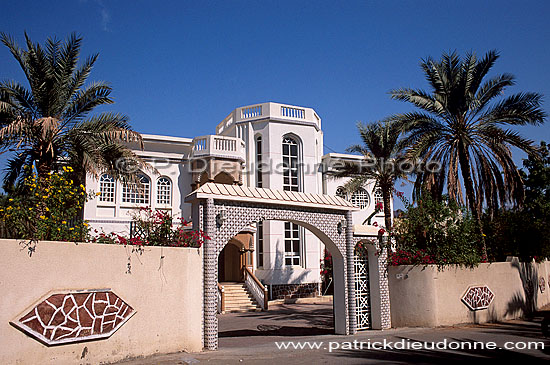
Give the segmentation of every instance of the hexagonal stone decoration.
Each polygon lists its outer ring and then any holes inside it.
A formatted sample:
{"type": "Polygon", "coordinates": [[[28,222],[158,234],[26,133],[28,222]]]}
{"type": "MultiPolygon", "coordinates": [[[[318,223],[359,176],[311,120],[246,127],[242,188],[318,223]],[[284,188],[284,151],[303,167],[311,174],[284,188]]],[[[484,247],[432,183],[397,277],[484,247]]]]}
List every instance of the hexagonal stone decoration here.
{"type": "Polygon", "coordinates": [[[51,294],[47,295],[30,307],[10,323],[22,331],[47,345],[56,345],[82,341],[95,340],[109,337],[125,323],[129,318],[135,314],[135,310],[109,289],[78,291],[51,294]]]}
{"type": "Polygon", "coordinates": [[[482,286],[472,286],[468,288],[468,289],[462,297],[462,301],[468,306],[470,310],[475,311],[485,309],[490,305],[494,298],[494,293],[490,290],[488,286],[484,285],[482,286]]]}

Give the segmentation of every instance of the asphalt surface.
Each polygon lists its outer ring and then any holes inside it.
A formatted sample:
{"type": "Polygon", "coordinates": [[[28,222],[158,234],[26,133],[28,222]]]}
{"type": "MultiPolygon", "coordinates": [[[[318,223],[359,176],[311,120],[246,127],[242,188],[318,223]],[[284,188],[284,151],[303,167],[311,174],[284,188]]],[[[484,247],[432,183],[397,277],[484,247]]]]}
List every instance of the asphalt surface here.
{"type": "Polygon", "coordinates": [[[541,316],[527,320],[517,320],[494,324],[472,325],[432,328],[399,328],[381,331],[361,331],[352,336],[333,335],[332,305],[328,303],[306,304],[273,305],[268,312],[235,313],[219,315],[219,350],[196,353],[184,353],[162,354],[119,362],[123,364],[165,365],[170,364],[371,364],[426,364],[501,363],[506,360],[518,364],[550,364],[550,338],[543,336],[540,328],[541,316]]]}

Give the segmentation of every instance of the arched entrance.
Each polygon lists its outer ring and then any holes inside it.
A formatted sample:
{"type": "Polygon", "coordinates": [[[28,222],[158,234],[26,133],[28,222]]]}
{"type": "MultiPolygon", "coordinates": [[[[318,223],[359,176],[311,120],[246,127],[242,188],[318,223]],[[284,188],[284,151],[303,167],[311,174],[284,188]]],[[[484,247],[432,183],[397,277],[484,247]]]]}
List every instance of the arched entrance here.
{"type": "Polygon", "coordinates": [[[358,209],[345,200],[335,197],[258,188],[251,188],[211,183],[207,183],[186,197],[185,201],[193,203],[193,218],[194,228],[203,230],[209,238],[203,246],[204,262],[204,348],[215,350],[218,346],[218,324],[217,320],[218,286],[218,266],[219,254],[230,240],[246,227],[256,222],[267,220],[289,221],[304,227],[313,233],[332,253],[334,282],[334,324],[336,334],[352,334],[356,332],[355,285],[353,265],[355,241],[353,237],[352,211],[358,209]]]}
{"type": "Polygon", "coordinates": [[[254,230],[249,226],[230,239],[225,247],[219,252],[218,263],[218,282],[239,282],[244,280],[243,271],[243,267],[252,267],[251,254],[254,250],[253,239],[254,230]]]}
{"type": "Polygon", "coordinates": [[[229,242],[222,250],[219,255],[218,262],[218,282],[238,282],[242,281],[242,274],[241,270],[242,266],[242,252],[238,246],[232,242],[229,242]]]}

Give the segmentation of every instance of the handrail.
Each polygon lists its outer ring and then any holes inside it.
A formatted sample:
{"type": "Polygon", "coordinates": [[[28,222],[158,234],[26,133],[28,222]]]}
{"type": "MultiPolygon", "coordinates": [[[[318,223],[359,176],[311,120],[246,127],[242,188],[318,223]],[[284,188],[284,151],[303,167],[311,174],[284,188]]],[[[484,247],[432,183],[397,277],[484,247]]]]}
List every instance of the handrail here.
{"type": "Polygon", "coordinates": [[[219,283],[218,284],[218,290],[220,297],[220,307],[219,309],[222,314],[225,312],[225,293],[224,286],[219,283]]]}
{"type": "Polygon", "coordinates": [[[263,311],[268,311],[268,291],[267,289],[246,265],[242,266],[245,284],[247,283],[247,276],[251,277],[259,290],[263,293],[263,304],[260,297],[258,301],[261,303],[263,311]]]}

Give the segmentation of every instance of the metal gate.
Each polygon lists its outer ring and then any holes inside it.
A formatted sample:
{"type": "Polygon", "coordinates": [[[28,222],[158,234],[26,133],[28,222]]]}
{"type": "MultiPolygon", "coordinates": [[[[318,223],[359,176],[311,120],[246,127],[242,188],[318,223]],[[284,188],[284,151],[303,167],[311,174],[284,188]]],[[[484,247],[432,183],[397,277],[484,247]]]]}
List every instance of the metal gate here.
{"type": "Polygon", "coordinates": [[[356,310],[357,330],[371,329],[370,308],[370,296],[368,268],[368,252],[360,243],[355,247],[354,260],[355,284],[356,310]]]}

